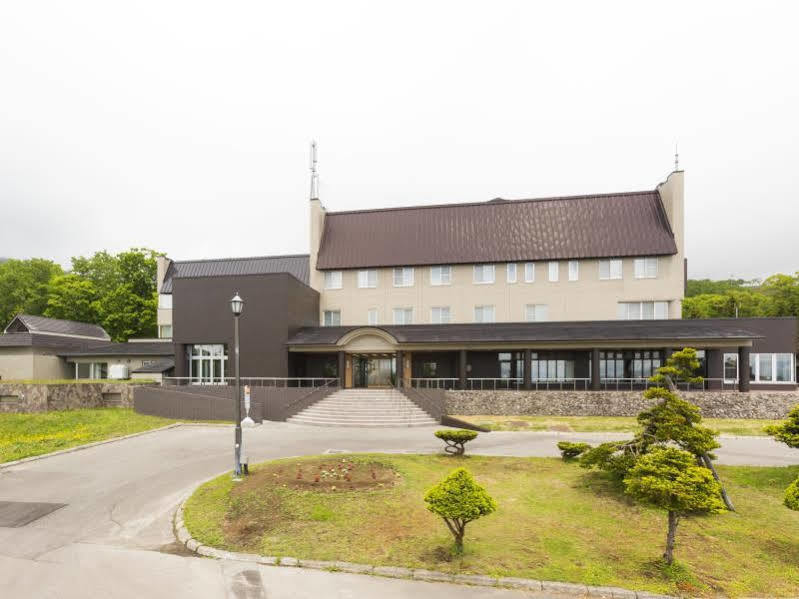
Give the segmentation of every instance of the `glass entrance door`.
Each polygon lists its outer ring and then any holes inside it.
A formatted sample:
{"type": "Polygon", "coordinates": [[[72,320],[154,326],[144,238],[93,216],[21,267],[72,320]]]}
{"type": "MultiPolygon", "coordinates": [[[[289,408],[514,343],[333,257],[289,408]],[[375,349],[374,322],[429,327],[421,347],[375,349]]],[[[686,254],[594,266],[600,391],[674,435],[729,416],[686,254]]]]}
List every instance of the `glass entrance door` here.
{"type": "Polygon", "coordinates": [[[353,359],[354,374],[353,383],[355,387],[390,387],[394,385],[396,369],[395,359],[393,356],[379,355],[355,355],[353,359]]]}

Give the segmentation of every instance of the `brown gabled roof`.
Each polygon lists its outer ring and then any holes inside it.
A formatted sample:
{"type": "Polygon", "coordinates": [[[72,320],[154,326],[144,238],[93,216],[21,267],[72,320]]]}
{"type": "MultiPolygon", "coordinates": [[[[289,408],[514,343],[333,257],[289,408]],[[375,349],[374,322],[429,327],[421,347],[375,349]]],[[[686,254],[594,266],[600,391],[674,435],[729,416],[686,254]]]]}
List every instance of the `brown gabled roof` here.
{"type": "Polygon", "coordinates": [[[111,338],[100,325],[75,321],[49,318],[34,315],[18,314],[8,325],[5,330],[6,333],[26,333],[46,335],[55,335],[89,339],[103,341],[107,341],[111,338]]]}
{"type": "Polygon", "coordinates": [[[307,285],[309,284],[309,254],[300,255],[266,256],[259,257],[231,258],[184,261],[175,261],[171,263],[167,271],[161,292],[167,294],[172,293],[172,279],[185,278],[213,277],[237,275],[252,275],[282,273],[288,273],[307,285]]]}
{"type": "Polygon", "coordinates": [[[658,191],[636,192],[524,200],[493,200],[481,203],[440,205],[327,213],[316,267],[321,270],[355,268],[441,264],[481,263],[675,254],[678,250],[658,191]]]}

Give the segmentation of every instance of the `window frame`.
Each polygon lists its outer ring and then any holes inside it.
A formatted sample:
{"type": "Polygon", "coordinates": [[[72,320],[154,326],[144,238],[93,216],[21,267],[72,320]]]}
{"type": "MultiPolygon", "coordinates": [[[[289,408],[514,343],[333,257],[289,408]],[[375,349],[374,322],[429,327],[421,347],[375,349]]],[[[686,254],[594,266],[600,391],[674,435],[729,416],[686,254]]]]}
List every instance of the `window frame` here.
{"type": "Polygon", "coordinates": [[[574,282],[579,280],[579,260],[568,260],[568,281],[574,282]]]}
{"type": "Polygon", "coordinates": [[[518,282],[518,269],[516,263],[506,263],[506,282],[509,284],[514,284],[518,282]]]}
{"type": "Polygon", "coordinates": [[[634,279],[656,279],[658,276],[658,256],[652,256],[650,257],[639,257],[634,259],[634,279]],[[650,273],[650,268],[653,264],[653,273],[650,273]]]}
{"type": "Polygon", "coordinates": [[[159,324],[158,329],[159,339],[172,339],[173,333],[173,324],[159,324]],[[163,335],[163,329],[169,327],[169,336],[163,335]]]}
{"type": "Polygon", "coordinates": [[[379,312],[378,308],[367,308],[367,326],[377,326],[379,323],[379,312]],[[374,319],[371,317],[374,313],[374,319]]]}
{"type": "Polygon", "coordinates": [[[415,278],[414,267],[394,267],[393,270],[392,275],[393,287],[413,287],[415,278]],[[397,275],[398,271],[402,273],[402,283],[398,284],[397,279],[397,275]],[[410,273],[409,282],[406,281],[406,274],[410,273]]]}
{"type": "Polygon", "coordinates": [[[327,309],[323,310],[322,319],[322,326],[326,327],[333,326],[341,326],[341,309],[327,309]],[[333,322],[329,323],[327,322],[328,318],[327,317],[329,313],[331,316],[331,321],[333,320],[332,315],[334,314],[338,314],[338,323],[333,322]]]}
{"type": "Polygon", "coordinates": [[[163,310],[173,310],[173,294],[168,294],[160,293],[158,300],[158,309],[163,310]]]}
{"type": "Polygon", "coordinates": [[[432,267],[431,265],[429,274],[430,278],[430,286],[447,286],[452,284],[452,265],[437,265],[432,267]],[[438,272],[438,282],[435,281],[434,272],[438,272]],[[443,275],[446,271],[446,277],[443,275]]]}
{"type": "Polygon", "coordinates": [[[777,385],[796,385],[796,356],[791,352],[760,352],[758,353],[750,353],[750,382],[754,384],[777,385]],[[790,366],[789,370],[790,376],[790,380],[784,381],[777,380],[777,355],[782,356],[789,356],[790,362],[790,366]],[[761,360],[763,356],[769,356],[771,378],[766,380],[762,379],[760,374],[762,361],[761,360]]]}
{"type": "Polygon", "coordinates": [[[548,282],[559,282],[559,261],[549,261],[547,270],[548,274],[548,282]],[[554,272],[552,271],[554,266],[554,272]]]}
{"type": "Polygon", "coordinates": [[[496,323],[496,310],[495,305],[491,304],[481,304],[474,306],[473,314],[474,322],[477,323],[496,323]],[[485,311],[490,308],[491,316],[491,320],[485,320],[485,311]],[[481,316],[479,321],[477,315],[479,309],[481,316]]]}
{"type": "Polygon", "coordinates": [[[331,271],[324,271],[324,290],[335,290],[343,288],[343,271],[339,270],[335,270],[331,271]],[[337,275],[338,281],[338,285],[329,285],[329,281],[328,277],[333,280],[337,275]]]}
{"type": "Polygon", "coordinates": [[[412,306],[408,306],[404,307],[394,307],[392,310],[392,319],[394,325],[406,325],[413,324],[413,314],[414,310],[412,306]],[[397,322],[397,314],[400,310],[403,314],[403,322],[401,323],[397,322]],[[409,312],[410,316],[410,320],[406,322],[406,316],[409,312]]]}
{"type": "Polygon", "coordinates": [[[452,322],[452,311],[450,306],[431,306],[430,311],[430,320],[431,324],[448,324],[452,322]],[[439,317],[437,320],[434,316],[436,310],[438,311],[439,317]],[[441,317],[443,314],[446,310],[446,320],[442,319],[441,317]]]}
{"type": "Polygon", "coordinates": [[[496,273],[495,264],[474,264],[473,267],[473,284],[494,284],[496,279],[496,273]],[[489,269],[490,273],[490,280],[477,280],[477,274],[479,268],[481,273],[485,273],[487,271],[484,269],[489,269]]]}
{"type": "Polygon", "coordinates": [[[359,269],[357,273],[357,287],[360,289],[373,289],[378,287],[378,273],[377,269],[359,269]],[[374,281],[372,285],[370,279],[373,278],[369,276],[372,274],[374,275],[374,281]],[[362,284],[364,281],[362,281],[362,274],[365,279],[366,284],[362,284]]]}
{"type": "Polygon", "coordinates": [[[526,262],[524,266],[525,266],[524,271],[524,279],[525,283],[535,283],[535,262],[526,262]]]}
{"type": "Polygon", "coordinates": [[[623,260],[619,258],[614,259],[610,258],[605,259],[600,259],[598,262],[598,274],[599,280],[623,280],[623,260]],[[602,271],[603,263],[607,263],[608,271],[608,276],[604,277],[602,275],[602,271]],[[618,276],[614,276],[614,264],[618,264],[618,276]]]}
{"type": "Polygon", "coordinates": [[[525,322],[545,322],[549,320],[548,308],[548,304],[525,304],[523,317],[525,322]],[[533,319],[529,318],[531,308],[533,312],[533,319]],[[539,312],[543,313],[543,318],[538,318],[539,312]]]}

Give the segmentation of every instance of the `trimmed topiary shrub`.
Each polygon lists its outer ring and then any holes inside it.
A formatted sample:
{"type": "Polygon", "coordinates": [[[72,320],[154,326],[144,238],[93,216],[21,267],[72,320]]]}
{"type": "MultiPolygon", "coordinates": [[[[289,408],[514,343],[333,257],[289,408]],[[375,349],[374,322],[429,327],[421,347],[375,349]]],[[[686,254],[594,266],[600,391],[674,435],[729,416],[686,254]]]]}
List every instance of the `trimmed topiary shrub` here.
{"type": "Polygon", "coordinates": [[[476,438],[479,433],[469,430],[457,430],[445,429],[434,432],[435,436],[446,443],[445,451],[450,454],[458,456],[464,454],[465,450],[465,443],[476,438]]]}
{"type": "Polygon", "coordinates": [[[784,504],[790,509],[799,511],[799,477],[787,487],[784,498],[784,504]]]}
{"type": "Polygon", "coordinates": [[[460,554],[463,550],[463,539],[466,525],[470,522],[493,512],[498,508],[496,502],[465,468],[458,468],[448,475],[444,480],[433,487],[425,494],[424,499],[429,510],[443,519],[454,538],[455,544],[455,553],[460,554]]]}
{"type": "Polygon", "coordinates": [[[581,442],[574,442],[562,441],[557,443],[557,447],[561,452],[562,457],[564,461],[573,460],[592,447],[587,443],[581,442]]]}

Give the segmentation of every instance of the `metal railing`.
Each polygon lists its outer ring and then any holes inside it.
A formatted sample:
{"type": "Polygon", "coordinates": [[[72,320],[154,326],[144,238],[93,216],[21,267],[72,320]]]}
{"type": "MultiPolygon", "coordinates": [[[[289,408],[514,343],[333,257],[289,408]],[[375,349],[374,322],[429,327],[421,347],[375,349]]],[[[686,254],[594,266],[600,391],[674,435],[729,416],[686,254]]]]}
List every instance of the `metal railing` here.
{"type": "Polygon", "coordinates": [[[410,385],[412,388],[425,389],[441,389],[448,390],[457,389],[459,385],[459,378],[410,378],[410,385]]]}
{"type": "Polygon", "coordinates": [[[467,378],[467,390],[519,390],[523,388],[523,378],[467,378]]]}
{"type": "Polygon", "coordinates": [[[531,389],[536,390],[544,389],[545,390],[581,390],[585,391],[590,389],[590,378],[563,377],[561,378],[533,379],[531,383],[531,389]]]}
{"type": "MultiPolygon", "coordinates": [[[[240,377],[241,386],[247,385],[254,387],[299,388],[314,388],[334,386],[338,383],[338,378],[320,377],[240,377]]],[[[235,385],[235,377],[229,377],[204,380],[196,377],[164,377],[162,382],[163,386],[186,386],[190,385],[203,386],[230,386],[235,385]]]]}
{"type": "MultiPolygon", "coordinates": [[[[656,383],[651,381],[646,377],[633,377],[631,378],[603,378],[600,382],[600,389],[604,391],[634,391],[645,390],[652,387],[665,386],[661,383],[656,383]]],[[[683,391],[692,392],[714,390],[729,391],[738,389],[738,380],[733,380],[721,378],[704,378],[701,383],[676,382],[675,385],[678,390],[683,391]]]]}

